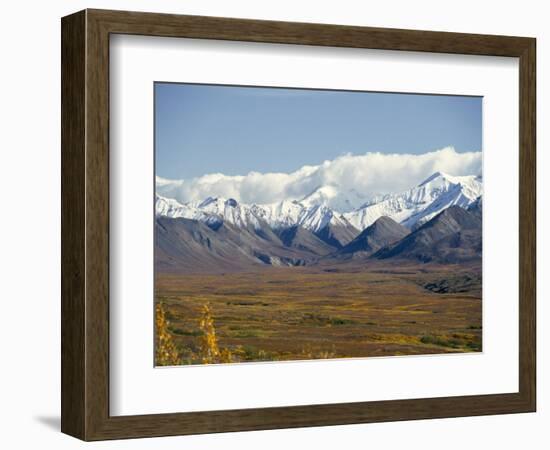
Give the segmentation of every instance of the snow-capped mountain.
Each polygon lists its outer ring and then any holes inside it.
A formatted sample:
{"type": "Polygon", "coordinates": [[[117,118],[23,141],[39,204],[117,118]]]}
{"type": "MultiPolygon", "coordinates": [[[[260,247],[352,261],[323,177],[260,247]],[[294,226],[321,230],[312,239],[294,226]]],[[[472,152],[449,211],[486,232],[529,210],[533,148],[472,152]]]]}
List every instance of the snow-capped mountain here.
{"type": "Polygon", "coordinates": [[[269,204],[259,205],[254,204],[250,207],[256,216],[262,219],[275,229],[292,227],[299,223],[303,215],[304,209],[303,205],[296,201],[282,200],[284,201],[269,204]]]}
{"type": "Polygon", "coordinates": [[[249,226],[256,228],[260,227],[259,219],[248,205],[240,204],[235,199],[226,199],[209,197],[201,202],[191,202],[182,204],[173,199],[169,199],[156,194],[156,215],[174,218],[183,218],[197,220],[211,225],[216,223],[224,221],[236,226],[245,228],[249,226]]]}
{"type": "Polygon", "coordinates": [[[295,201],[284,201],[266,205],[253,205],[252,209],[256,215],[266,221],[272,228],[276,229],[299,225],[314,232],[320,231],[328,225],[348,225],[347,221],[339,214],[327,206],[319,204],[305,205],[301,202],[295,201]]]}
{"type": "Polygon", "coordinates": [[[456,205],[466,209],[482,195],[482,179],[476,176],[453,176],[437,172],[418,185],[404,192],[376,197],[356,209],[349,211],[350,205],[366,197],[355,192],[342,194],[336,186],[321,186],[301,200],[285,200],[270,204],[246,204],[230,199],[208,197],[204,201],[184,203],[156,194],[156,215],[161,216],[192,219],[211,225],[226,222],[239,227],[260,229],[265,222],[275,231],[296,226],[300,226],[315,233],[319,233],[328,227],[342,227],[360,232],[375,222],[379,217],[385,216],[412,229],[426,222],[448,207],[456,205]]]}
{"type": "Polygon", "coordinates": [[[245,204],[232,198],[208,197],[202,200],[182,203],[172,198],[161,189],[157,189],[156,202],[156,260],[160,271],[215,271],[242,270],[264,265],[279,266],[299,266],[323,263],[401,258],[423,262],[438,261],[448,262],[477,261],[481,256],[482,184],[481,176],[452,176],[437,172],[418,185],[402,193],[374,197],[353,211],[339,211],[333,207],[335,198],[344,198],[336,186],[322,186],[301,200],[291,199],[269,204],[245,204]],[[189,220],[171,220],[180,218],[189,220]]]}
{"type": "Polygon", "coordinates": [[[155,209],[157,216],[163,216],[172,218],[176,218],[181,217],[191,219],[200,220],[200,217],[196,217],[197,209],[192,203],[189,203],[184,205],[173,199],[164,197],[156,194],[155,209]]]}
{"type": "Polygon", "coordinates": [[[362,230],[376,221],[379,217],[386,216],[410,228],[414,228],[429,220],[442,211],[450,206],[455,205],[466,208],[482,195],[482,181],[480,176],[451,176],[440,172],[436,172],[418,185],[404,192],[396,194],[390,194],[373,200],[354,211],[344,214],[345,218],[356,228],[362,230]]]}
{"type": "Polygon", "coordinates": [[[299,203],[307,207],[320,206],[325,206],[333,210],[341,213],[353,211],[364,204],[368,197],[360,193],[354,189],[344,190],[338,186],[334,185],[324,185],[318,187],[306,196],[299,200],[299,203]]]}
{"type": "Polygon", "coordinates": [[[249,227],[260,228],[262,220],[275,230],[299,225],[313,232],[318,232],[329,225],[338,226],[350,226],[342,216],[326,206],[320,205],[306,206],[296,201],[284,201],[272,204],[262,205],[248,205],[240,203],[233,199],[214,198],[210,197],[201,202],[192,202],[181,204],[175,200],[164,197],[157,194],[156,199],[156,215],[161,216],[191,219],[210,224],[223,221],[227,222],[238,227],[249,227]]]}

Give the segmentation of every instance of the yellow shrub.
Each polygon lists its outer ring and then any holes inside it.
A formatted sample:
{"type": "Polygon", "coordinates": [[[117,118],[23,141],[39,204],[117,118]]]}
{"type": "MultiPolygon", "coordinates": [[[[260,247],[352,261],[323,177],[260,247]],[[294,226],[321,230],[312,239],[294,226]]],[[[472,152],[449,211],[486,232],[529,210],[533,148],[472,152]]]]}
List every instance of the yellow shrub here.
{"type": "Polygon", "coordinates": [[[229,349],[219,349],[214,322],[209,304],[205,304],[203,307],[203,311],[199,323],[199,327],[203,333],[200,338],[199,355],[200,359],[203,364],[222,363],[232,362],[233,358],[229,349]]]}
{"type": "Polygon", "coordinates": [[[167,321],[164,309],[161,303],[157,303],[155,313],[156,337],[157,339],[155,355],[155,359],[156,365],[162,366],[175,365],[181,364],[181,358],[168,328],[169,322],[167,321]]]}

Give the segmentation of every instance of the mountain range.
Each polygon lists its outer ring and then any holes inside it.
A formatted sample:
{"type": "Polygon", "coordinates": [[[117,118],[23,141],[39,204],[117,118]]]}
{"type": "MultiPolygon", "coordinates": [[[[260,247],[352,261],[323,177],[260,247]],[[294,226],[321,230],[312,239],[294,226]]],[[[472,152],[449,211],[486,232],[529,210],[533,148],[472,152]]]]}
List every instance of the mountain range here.
{"type": "Polygon", "coordinates": [[[315,264],[320,261],[339,262],[343,260],[404,258],[424,262],[461,262],[481,257],[481,231],[482,179],[477,176],[451,176],[437,171],[421,183],[404,192],[374,197],[354,209],[349,210],[350,205],[365,197],[358,193],[340,192],[336,186],[321,186],[302,199],[291,199],[269,204],[247,204],[231,199],[209,197],[201,201],[182,203],[157,193],[155,202],[156,218],[156,263],[159,270],[174,271],[194,271],[244,269],[258,265],[291,266],[315,264]]]}

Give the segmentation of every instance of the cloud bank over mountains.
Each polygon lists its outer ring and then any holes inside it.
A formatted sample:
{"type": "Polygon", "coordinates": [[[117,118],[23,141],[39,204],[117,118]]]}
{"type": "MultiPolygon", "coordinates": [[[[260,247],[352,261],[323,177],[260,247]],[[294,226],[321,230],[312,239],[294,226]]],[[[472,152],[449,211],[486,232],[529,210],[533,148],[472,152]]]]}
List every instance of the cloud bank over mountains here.
{"type": "Polygon", "coordinates": [[[229,176],[218,172],[187,180],[168,180],[160,177],[156,178],[157,193],[184,203],[192,201],[201,201],[208,197],[233,198],[240,202],[251,204],[267,204],[287,200],[300,200],[314,192],[322,186],[336,186],[340,192],[355,193],[357,202],[355,207],[377,195],[401,192],[421,182],[435,172],[443,172],[456,176],[481,174],[482,164],[482,152],[473,152],[459,153],[451,146],[442,149],[418,155],[412,154],[399,154],[367,153],[363,155],[347,154],[314,166],[304,166],[291,173],[265,173],[251,172],[245,175],[229,176]]]}

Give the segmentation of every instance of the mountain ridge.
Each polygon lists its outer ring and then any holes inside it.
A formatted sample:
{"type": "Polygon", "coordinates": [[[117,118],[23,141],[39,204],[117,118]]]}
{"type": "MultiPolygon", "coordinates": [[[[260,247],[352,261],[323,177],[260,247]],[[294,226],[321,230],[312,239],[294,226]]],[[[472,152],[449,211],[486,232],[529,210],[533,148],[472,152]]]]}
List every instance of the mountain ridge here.
{"type": "Polygon", "coordinates": [[[413,259],[422,262],[431,262],[456,263],[474,260],[481,257],[482,247],[482,218],[457,205],[452,205],[396,243],[381,249],[372,256],[378,259],[398,258],[413,259]]]}
{"type": "Polygon", "coordinates": [[[467,207],[477,199],[482,193],[482,182],[481,177],[472,175],[466,176],[452,176],[438,171],[414,187],[401,193],[385,195],[367,203],[354,211],[344,214],[345,218],[354,226],[359,229],[364,229],[381,216],[387,216],[410,228],[414,228],[429,220],[446,208],[453,205],[458,205],[462,207],[467,207]]]}
{"type": "Polygon", "coordinates": [[[392,244],[408,235],[410,230],[387,216],[382,216],[363,231],[349,243],[337,252],[338,256],[354,254],[371,254],[382,248],[392,244]]]}
{"type": "Polygon", "coordinates": [[[472,175],[456,177],[439,172],[435,173],[411,189],[397,194],[388,194],[376,197],[350,212],[340,212],[328,206],[333,198],[338,195],[337,188],[329,185],[319,187],[301,200],[283,200],[279,202],[267,204],[245,204],[231,198],[209,197],[198,202],[179,203],[177,200],[156,194],[156,214],[161,216],[185,218],[204,221],[224,220],[239,226],[257,226],[260,221],[266,221],[272,229],[286,228],[299,225],[315,233],[319,232],[329,225],[353,230],[362,231],[382,216],[387,216],[409,228],[414,229],[426,222],[443,210],[454,204],[466,208],[475,202],[482,194],[482,184],[481,177],[472,175]]]}
{"type": "Polygon", "coordinates": [[[481,233],[482,193],[481,178],[472,176],[456,177],[436,172],[421,183],[403,193],[384,195],[366,203],[353,213],[367,212],[368,218],[362,217],[358,228],[348,213],[340,213],[325,205],[312,200],[313,193],[316,200],[324,195],[330,197],[332,190],[316,190],[307,196],[308,201],[286,200],[266,205],[241,203],[233,198],[208,197],[200,201],[184,203],[156,194],[155,211],[158,229],[159,266],[169,269],[173,266],[192,270],[185,261],[179,261],[188,253],[197,266],[206,268],[238,268],[259,265],[308,265],[320,260],[408,258],[423,262],[437,261],[454,262],[474,259],[481,256],[481,233]]]}

